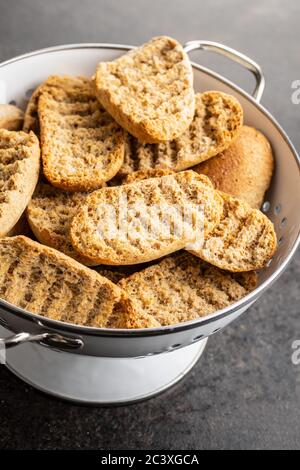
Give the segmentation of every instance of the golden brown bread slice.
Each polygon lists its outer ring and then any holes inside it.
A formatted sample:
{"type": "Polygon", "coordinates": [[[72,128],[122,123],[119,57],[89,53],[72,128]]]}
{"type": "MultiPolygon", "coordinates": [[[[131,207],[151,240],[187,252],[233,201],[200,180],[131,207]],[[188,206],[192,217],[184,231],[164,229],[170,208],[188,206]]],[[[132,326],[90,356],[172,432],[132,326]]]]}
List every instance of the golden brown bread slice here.
{"type": "Polygon", "coordinates": [[[132,308],[131,303],[122,289],[94,271],[87,268],[61,253],[51,248],[46,247],[23,236],[9,238],[0,239],[0,298],[30,312],[56,320],[74,324],[95,327],[114,327],[114,322],[118,323],[119,328],[126,327],[126,314],[132,315],[132,308]]]}
{"type": "Polygon", "coordinates": [[[49,87],[54,86],[59,86],[64,84],[65,80],[65,76],[49,76],[45,81],[38,86],[36,88],[33,92],[27,104],[24,117],[23,130],[24,132],[28,132],[33,131],[36,135],[40,135],[40,130],[38,112],[38,102],[42,91],[49,87]]]}
{"type": "Polygon", "coordinates": [[[165,258],[158,263],[120,281],[119,285],[125,290],[133,304],[136,317],[148,315],[161,326],[171,325],[191,320],[211,314],[230,305],[243,297],[256,287],[257,279],[255,272],[237,274],[233,274],[223,271],[204,262],[186,252],[179,252],[165,258]]]}
{"type": "MultiPolygon", "coordinates": [[[[58,76],[54,75],[49,77],[36,88],[33,92],[27,104],[24,117],[23,130],[24,132],[28,132],[32,130],[36,135],[40,135],[40,129],[38,111],[38,104],[40,95],[45,91],[51,92],[52,87],[56,88],[59,87],[66,88],[66,80],[70,80],[71,77],[65,76],[58,76]]],[[[79,92],[82,87],[80,83],[76,79],[71,83],[74,90],[77,86],[79,92]]]]}
{"type": "Polygon", "coordinates": [[[28,134],[22,132],[9,131],[4,129],[0,129],[0,238],[6,235],[10,232],[21,217],[35,189],[38,180],[40,167],[40,150],[38,138],[32,133],[28,134]]]}
{"type": "Polygon", "coordinates": [[[197,230],[200,221],[204,226],[203,235],[207,236],[219,221],[222,213],[223,199],[217,194],[208,178],[198,175],[192,171],[187,171],[181,173],[139,181],[135,183],[109,188],[104,188],[89,195],[75,216],[71,224],[71,241],[76,251],[100,264],[117,265],[125,265],[136,264],[153,260],[183,248],[192,243],[196,242],[197,230]],[[200,206],[204,209],[204,218],[198,219],[200,206]]]}
{"type": "Polygon", "coordinates": [[[247,202],[251,207],[259,209],[262,205],[265,193],[269,187],[271,180],[274,166],[274,162],[271,145],[264,135],[256,129],[244,125],[229,148],[215,157],[192,168],[200,174],[204,174],[209,177],[217,189],[247,202]]]}
{"type": "Polygon", "coordinates": [[[69,193],[58,189],[46,184],[40,183],[37,188],[27,208],[27,218],[34,234],[41,243],[56,249],[84,264],[88,266],[92,266],[96,264],[87,258],[79,255],[73,248],[70,239],[70,228],[71,222],[77,211],[80,205],[84,203],[88,193],[69,193]]]}
{"type": "Polygon", "coordinates": [[[151,169],[166,168],[176,171],[181,171],[209,159],[218,154],[228,147],[233,142],[241,128],[243,123],[243,111],[241,106],[237,100],[230,95],[221,92],[213,91],[196,94],[196,106],[193,120],[187,131],[185,132],[175,140],[158,144],[142,144],[134,137],[129,134],[126,137],[124,162],[116,177],[121,179],[135,171],[151,169]]]}
{"type": "Polygon", "coordinates": [[[69,191],[88,191],[97,189],[116,174],[122,165],[124,156],[124,132],[111,117],[99,104],[94,94],[94,90],[89,79],[78,77],[59,77],[55,86],[53,76],[51,86],[43,87],[38,100],[38,110],[40,127],[43,168],[45,176],[53,186],[69,191]]]}
{"type": "Polygon", "coordinates": [[[276,235],[273,224],[263,213],[256,209],[251,208],[247,203],[221,192],[216,191],[222,196],[224,202],[223,209],[223,214],[219,223],[215,227],[209,237],[205,241],[201,249],[197,250],[190,250],[193,254],[210,263],[222,269],[234,272],[242,272],[260,269],[265,267],[276,251],[277,243],[276,235]]]}
{"type": "Polygon", "coordinates": [[[180,44],[176,40],[163,36],[154,38],[147,43],[129,52],[112,62],[102,62],[98,64],[95,80],[96,92],[99,100],[102,105],[114,118],[120,125],[142,142],[153,143],[172,140],[182,134],[188,127],[193,119],[195,103],[193,87],[193,70],[187,55],[180,44]]]}
{"type": "Polygon", "coordinates": [[[21,129],[22,127],[24,115],[23,111],[17,107],[13,105],[7,104],[0,104],[0,128],[6,129],[12,131],[17,131],[21,129]]]}

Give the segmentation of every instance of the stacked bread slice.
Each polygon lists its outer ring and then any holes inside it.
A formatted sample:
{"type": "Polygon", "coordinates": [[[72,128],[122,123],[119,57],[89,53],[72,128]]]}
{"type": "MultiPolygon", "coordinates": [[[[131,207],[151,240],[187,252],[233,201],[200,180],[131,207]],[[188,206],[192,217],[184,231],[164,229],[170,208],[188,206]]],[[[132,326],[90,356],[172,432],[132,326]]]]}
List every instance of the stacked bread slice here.
{"type": "Polygon", "coordinates": [[[162,35],[113,61],[98,63],[94,77],[51,76],[38,86],[29,101],[24,117],[23,132],[12,130],[21,128],[23,116],[17,109],[6,108],[6,120],[0,118],[0,251],[0,298],[30,312],[64,322],[103,328],[150,328],[175,324],[211,314],[236,302],[256,287],[257,279],[255,271],[265,267],[275,251],[277,243],[273,224],[259,209],[271,180],[273,165],[272,150],[266,138],[256,130],[243,125],[243,109],[235,97],[219,91],[194,92],[192,66],[181,45],[174,39],[162,35]],[[24,225],[24,209],[31,231],[24,225]]]}

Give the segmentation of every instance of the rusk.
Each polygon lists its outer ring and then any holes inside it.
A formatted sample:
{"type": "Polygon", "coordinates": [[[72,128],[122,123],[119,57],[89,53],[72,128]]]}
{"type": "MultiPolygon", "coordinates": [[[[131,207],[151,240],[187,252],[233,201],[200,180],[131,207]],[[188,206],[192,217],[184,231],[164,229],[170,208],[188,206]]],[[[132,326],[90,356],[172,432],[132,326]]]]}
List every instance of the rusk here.
{"type": "Polygon", "coordinates": [[[263,202],[265,194],[270,185],[271,180],[274,167],[274,160],[270,143],[262,133],[251,127],[243,126],[238,135],[231,145],[225,151],[193,168],[196,171],[200,174],[204,174],[209,177],[217,189],[247,202],[251,207],[259,209],[263,202]]]}
{"type": "Polygon", "coordinates": [[[103,62],[99,63],[96,71],[95,82],[97,96],[101,104],[114,118],[120,125],[142,142],[151,143],[172,140],[182,134],[189,126],[193,118],[195,105],[193,85],[193,71],[188,57],[179,43],[175,39],[164,36],[154,38],[147,43],[129,52],[112,62],[103,62]]]}
{"type": "Polygon", "coordinates": [[[0,237],[7,235],[14,227],[21,217],[28,204],[35,189],[38,180],[40,167],[40,150],[38,138],[32,132],[29,134],[22,132],[9,131],[4,129],[0,129],[0,237]]]}
{"type": "Polygon", "coordinates": [[[56,85],[43,87],[38,100],[38,111],[40,127],[42,157],[44,174],[50,183],[54,186],[67,191],[91,191],[100,187],[117,173],[123,163],[124,153],[124,132],[111,117],[99,104],[94,95],[94,91],[90,80],[85,78],[65,77],[59,77],[56,85]]]}
{"type": "Polygon", "coordinates": [[[237,274],[233,274],[223,271],[204,262],[187,252],[179,252],[165,258],[158,263],[120,281],[119,284],[126,292],[133,304],[137,322],[139,317],[143,318],[147,315],[153,318],[153,326],[160,326],[175,325],[175,324],[196,319],[211,314],[228,306],[243,297],[256,287],[257,279],[255,272],[237,274]]]}
{"type": "Polygon", "coordinates": [[[51,248],[44,246],[25,237],[20,236],[11,238],[4,238],[0,240],[0,298],[21,308],[48,318],[78,325],[94,327],[114,327],[114,322],[118,322],[118,327],[122,328],[122,318],[125,322],[127,313],[132,313],[131,303],[122,289],[92,270],[83,266],[74,260],[51,248]]]}
{"type": "Polygon", "coordinates": [[[156,259],[183,248],[196,241],[197,233],[195,222],[200,206],[204,208],[203,233],[204,237],[208,236],[220,219],[223,208],[222,198],[217,194],[208,178],[198,175],[193,170],[156,178],[152,178],[116,187],[104,188],[89,195],[75,216],[71,224],[71,241],[76,251],[100,264],[115,265],[126,265],[142,263],[156,259]],[[189,209],[194,218],[184,217],[189,209]],[[168,215],[169,229],[165,231],[165,222],[168,215]]]}
{"type": "Polygon", "coordinates": [[[224,193],[219,192],[224,202],[223,209],[223,213],[219,224],[217,224],[207,240],[205,240],[203,247],[198,250],[190,250],[193,254],[210,263],[222,269],[234,272],[242,272],[261,269],[265,267],[274,254],[277,246],[277,239],[273,224],[263,213],[256,209],[251,208],[247,203],[224,193]]]}
{"type": "Polygon", "coordinates": [[[83,204],[88,194],[79,192],[73,193],[69,193],[58,189],[46,184],[40,183],[37,188],[29,204],[26,212],[28,221],[32,231],[36,237],[41,243],[56,249],[67,255],[88,266],[93,266],[94,264],[91,260],[79,255],[73,248],[70,239],[70,228],[71,222],[81,204],[83,204]]]}
{"type": "Polygon", "coordinates": [[[181,171],[187,169],[213,157],[229,147],[237,136],[243,124],[243,111],[241,106],[237,100],[230,95],[221,92],[213,91],[196,94],[196,106],[193,120],[187,131],[185,132],[175,140],[158,144],[143,144],[129,133],[126,137],[124,162],[116,177],[121,179],[135,171],[153,169],[170,169],[176,171],[181,171]]]}

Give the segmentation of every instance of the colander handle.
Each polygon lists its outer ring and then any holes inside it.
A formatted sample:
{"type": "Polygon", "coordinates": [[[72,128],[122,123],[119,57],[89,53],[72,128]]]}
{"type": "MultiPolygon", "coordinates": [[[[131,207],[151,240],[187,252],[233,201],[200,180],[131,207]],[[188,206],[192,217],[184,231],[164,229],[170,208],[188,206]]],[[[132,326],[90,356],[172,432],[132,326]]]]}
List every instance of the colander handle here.
{"type": "Polygon", "coordinates": [[[10,349],[19,345],[26,343],[43,343],[43,344],[61,349],[68,350],[80,349],[83,345],[83,341],[79,338],[75,338],[67,337],[57,334],[47,332],[39,334],[32,334],[24,332],[17,334],[13,335],[6,338],[0,339],[0,349],[10,349]]]}
{"type": "Polygon", "coordinates": [[[244,67],[248,70],[254,75],[256,82],[256,86],[254,91],[252,95],[258,103],[260,102],[265,88],[265,79],[262,71],[260,66],[256,62],[249,58],[245,55],[231,48],[216,42],[207,41],[201,40],[195,40],[187,43],[183,46],[186,53],[188,53],[197,50],[201,50],[213,52],[224,56],[238,63],[244,67]]]}

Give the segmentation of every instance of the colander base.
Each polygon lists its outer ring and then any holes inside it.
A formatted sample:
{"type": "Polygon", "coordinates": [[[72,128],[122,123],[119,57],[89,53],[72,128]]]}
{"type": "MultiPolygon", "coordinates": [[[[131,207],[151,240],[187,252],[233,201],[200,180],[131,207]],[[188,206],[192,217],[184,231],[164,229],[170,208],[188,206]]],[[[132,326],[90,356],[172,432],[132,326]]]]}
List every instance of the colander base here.
{"type": "Polygon", "coordinates": [[[34,344],[28,344],[7,351],[7,367],[14,374],[27,383],[41,391],[59,398],[85,404],[114,405],[131,403],[149,398],[167,389],[182,379],[196,363],[204,351],[208,339],[204,339],[190,346],[166,353],[143,358],[102,358],[65,353],[34,344]]]}

